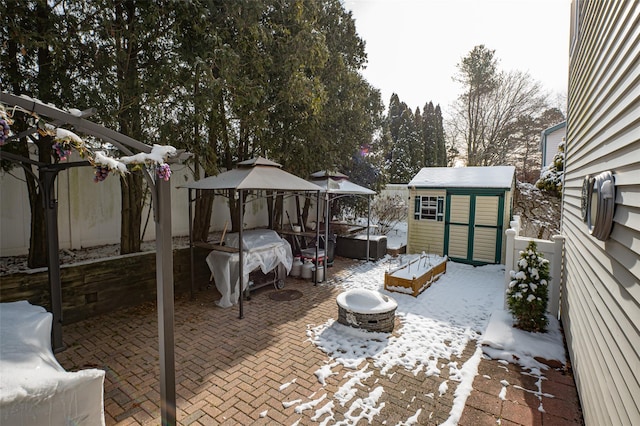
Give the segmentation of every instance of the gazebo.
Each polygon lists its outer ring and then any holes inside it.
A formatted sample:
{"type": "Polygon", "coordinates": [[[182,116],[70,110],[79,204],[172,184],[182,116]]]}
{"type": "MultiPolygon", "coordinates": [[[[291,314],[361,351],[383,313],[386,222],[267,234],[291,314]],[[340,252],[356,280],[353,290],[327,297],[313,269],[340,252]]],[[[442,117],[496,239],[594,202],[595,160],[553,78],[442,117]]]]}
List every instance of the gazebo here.
{"type": "MultiPolygon", "coordinates": [[[[377,193],[374,191],[356,184],[348,180],[348,176],[339,172],[331,171],[319,171],[311,174],[310,182],[314,183],[322,188],[322,192],[326,194],[325,199],[325,218],[324,222],[325,226],[325,250],[327,250],[329,234],[330,210],[330,206],[331,202],[342,197],[351,196],[367,197],[367,224],[366,228],[367,232],[366,259],[370,260],[369,248],[370,230],[371,196],[377,193]]],[[[324,263],[325,273],[325,278],[327,275],[327,262],[324,263]]]]}
{"type": "MultiPolygon", "coordinates": [[[[226,196],[225,191],[232,190],[235,198],[239,199],[239,217],[243,217],[246,202],[244,194],[250,191],[272,191],[270,198],[285,193],[315,193],[318,205],[322,188],[315,184],[298,177],[281,169],[282,165],[262,157],[258,157],[237,163],[237,168],[229,170],[218,175],[209,177],[180,186],[188,189],[190,234],[191,264],[191,280],[192,292],[194,288],[194,251],[195,245],[193,240],[192,225],[192,203],[195,199],[192,194],[192,190],[213,190],[214,194],[226,196]]],[[[243,255],[242,244],[240,244],[238,253],[239,259],[239,268],[240,286],[242,286],[243,268],[243,255]]],[[[243,318],[243,305],[242,288],[239,288],[239,319],[243,318]]],[[[238,230],[238,241],[243,242],[244,221],[240,220],[240,226],[238,230]]],[[[318,252],[319,230],[316,227],[316,268],[318,265],[318,252]]],[[[316,209],[317,221],[319,218],[319,209],[316,209]]],[[[215,246],[207,245],[207,248],[216,248],[215,246]]]]}
{"type": "MultiPolygon", "coordinates": [[[[170,184],[168,180],[158,179],[143,167],[144,178],[151,189],[154,217],[156,228],[156,263],[160,375],[161,415],[163,424],[176,424],[175,363],[174,350],[174,300],[173,261],[171,227],[171,201],[170,184]]],[[[55,352],[64,349],[62,337],[62,300],[57,219],[57,201],[55,197],[54,185],[58,172],[74,167],[92,165],[87,161],[50,163],[44,163],[0,150],[0,158],[18,163],[35,165],[39,170],[39,184],[44,197],[45,219],[46,223],[49,279],[51,291],[51,307],[53,316],[52,331],[52,344],[55,352]]],[[[130,156],[136,153],[149,154],[153,151],[151,146],[86,119],[93,111],[66,111],[27,96],[18,96],[5,92],[0,92],[0,102],[10,108],[16,108],[48,119],[58,127],[65,125],[72,126],[75,131],[92,136],[112,144],[122,152],[130,156]]],[[[38,131],[37,127],[31,127],[10,139],[26,137],[38,131]]]]}

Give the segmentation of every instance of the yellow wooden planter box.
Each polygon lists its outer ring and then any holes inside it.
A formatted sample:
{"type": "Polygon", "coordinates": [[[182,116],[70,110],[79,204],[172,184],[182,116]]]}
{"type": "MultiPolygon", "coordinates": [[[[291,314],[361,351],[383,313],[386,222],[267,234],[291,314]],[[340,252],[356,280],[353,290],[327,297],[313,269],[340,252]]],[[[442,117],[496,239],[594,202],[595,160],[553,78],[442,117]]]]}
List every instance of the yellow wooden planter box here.
{"type": "MultiPolygon", "coordinates": [[[[445,256],[442,261],[434,265],[429,269],[425,271],[419,276],[410,279],[394,276],[395,272],[408,268],[410,264],[405,264],[391,273],[385,272],[384,288],[389,291],[410,294],[416,297],[440,277],[440,275],[445,273],[446,271],[447,258],[445,256]]],[[[424,258],[422,256],[417,260],[419,261],[424,258]]]]}

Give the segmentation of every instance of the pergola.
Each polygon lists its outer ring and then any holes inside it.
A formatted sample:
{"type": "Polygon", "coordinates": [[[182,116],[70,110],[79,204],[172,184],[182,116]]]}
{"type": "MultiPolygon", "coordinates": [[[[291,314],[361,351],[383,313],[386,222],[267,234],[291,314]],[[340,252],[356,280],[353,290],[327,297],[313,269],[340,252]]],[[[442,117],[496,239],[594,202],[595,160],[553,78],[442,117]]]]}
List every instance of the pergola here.
{"type": "MultiPolygon", "coordinates": [[[[156,226],[156,265],[161,401],[161,410],[162,424],[173,425],[176,421],[175,363],[174,348],[174,296],[170,182],[162,179],[156,179],[147,169],[143,168],[144,177],[151,190],[154,219],[156,226]]],[[[51,294],[51,308],[53,316],[52,333],[52,342],[54,351],[61,351],[64,347],[62,337],[62,299],[57,220],[58,212],[54,189],[55,180],[59,172],[74,167],[91,165],[88,161],[70,162],[51,164],[36,161],[0,150],[0,158],[18,163],[35,165],[39,171],[38,181],[44,201],[48,256],[48,271],[51,294]]],[[[125,154],[150,153],[153,147],[86,119],[94,111],[90,110],[79,113],[73,113],[25,96],[18,96],[0,91],[0,102],[10,108],[16,107],[50,119],[55,126],[70,125],[75,131],[92,136],[112,144],[125,154]]],[[[35,127],[18,134],[15,138],[25,137],[38,131],[35,127]]]]}

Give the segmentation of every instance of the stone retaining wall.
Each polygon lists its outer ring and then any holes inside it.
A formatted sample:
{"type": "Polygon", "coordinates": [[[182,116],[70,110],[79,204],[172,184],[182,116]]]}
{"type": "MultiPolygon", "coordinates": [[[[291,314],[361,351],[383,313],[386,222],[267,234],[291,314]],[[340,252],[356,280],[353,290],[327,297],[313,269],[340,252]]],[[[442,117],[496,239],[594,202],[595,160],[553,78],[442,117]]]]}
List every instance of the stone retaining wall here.
{"type": "MultiPolygon", "coordinates": [[[[102,260],[61,266],[63,317],[64,324],[72,323],[101,314],[136,305],[145,302],[156,300],[156,285],[155,252],[145,252],[102,260]]],[[[50,310],[50,292],[47,269],[43,268],[37,272],[23,272],[0,277],[0,302],[27,300],[33,304],[42,306],[50,310]]],[[[190,293],[190,254],[188,248],[174,250],[174,293],[177,295],[190,293]]],[[[208,252],[201,249],[196,249],[194,258],[196,287],[202,288],[208,284],[210,273],[204,260],[208,252]]]]}

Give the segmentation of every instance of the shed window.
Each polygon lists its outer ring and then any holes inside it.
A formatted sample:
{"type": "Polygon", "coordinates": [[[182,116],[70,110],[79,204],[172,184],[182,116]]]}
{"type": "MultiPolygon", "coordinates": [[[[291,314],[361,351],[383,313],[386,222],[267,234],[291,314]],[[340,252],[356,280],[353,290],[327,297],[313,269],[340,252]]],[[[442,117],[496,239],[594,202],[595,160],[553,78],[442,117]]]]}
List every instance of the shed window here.
{"type": "Polygon", "coordinates": [[[443,221],[444,215],[444,197],[440,196],[416,196],[415,201],[414,219],[419,220],[426,220],[443,221]]]}

